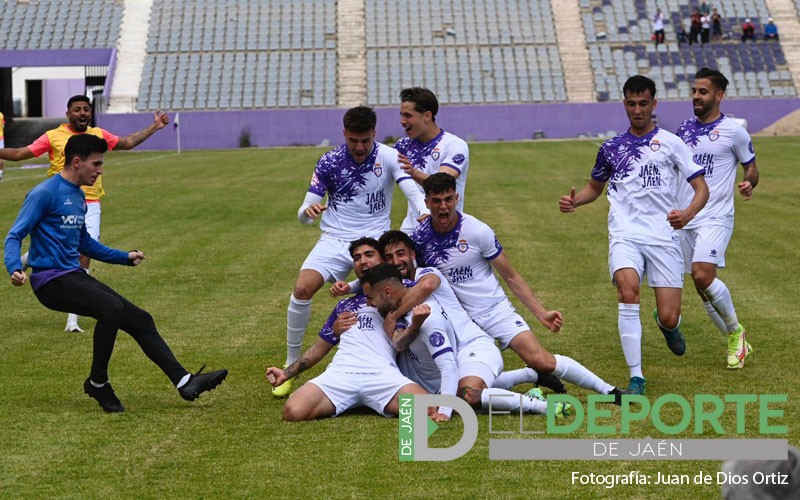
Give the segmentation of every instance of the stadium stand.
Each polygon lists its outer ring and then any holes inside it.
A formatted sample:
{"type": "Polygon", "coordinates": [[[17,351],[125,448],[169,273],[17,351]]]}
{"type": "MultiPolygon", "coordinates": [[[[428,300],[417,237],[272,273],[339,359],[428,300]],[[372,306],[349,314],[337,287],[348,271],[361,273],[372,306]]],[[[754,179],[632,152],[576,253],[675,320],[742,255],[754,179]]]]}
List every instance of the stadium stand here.
{"type": "Polygon", "coordinates": [[[54,1],[39,1],[33,0],[23,2],[12,0],[2,2],[0,9],[3,27],[0,31],[0,47],[4,50],[31,49],[75,49],[110,48],[115,46],[123,11],[123,4],[114,0],[54,1]]]}
{"type": "Polygon", "coordinates": [[[687,3],[676,0],[659,1],[666,18],[667,43],[657,48],[651,41],[651,19],[657,8],[655,0],[580,0],[582,17],[594,75],[598,101],[621,99],[621,86],[630,75],[643,74],[653,79],[665,93],[660,97],[668,99],[680,99],[688,96],[694,72],[702,66],[716,67],[728,76],[732,83],[729,92],[729,97],[745,97],[796,96],[797,92],[787,62],[780,44],[776,42],[743,43],[739,41],[740,25],[748,17],[755,23],[757,33],[763,32],[762,24],[770,17],[765,0],[734,0],[715,4],[723,20],[724,39],[705,44],[677,44],[676,28],[690,16],[690,8],[687,3]]]}
{"type": "Polygon", "coordinates": [[[567,101],[564,75],[558,48],[550,2],[533,2],[522,0],[447,0],[436,2],[413,0],[398,2],[387,0],[366,0],[367,102],[374,105],[397,105],[397,92],[404,86],[425,86],[435,89],[440,102],[450,104],[536,102],[567,101]],[[397,21],[412,18],[411,23],[397,21]]]}
{"type": "Polygon", "coordinates": [[[337,105],[336,76],[336,2],[332,0],[273,0],[269,2],[228,0],[219,1],[205,0],[156,0],[153,5],[146,57],[141,82],[137,110],[148,110],[157,108],[181,110],[228,109],[251,109],[283,107],[321,107],[337,105]]]}

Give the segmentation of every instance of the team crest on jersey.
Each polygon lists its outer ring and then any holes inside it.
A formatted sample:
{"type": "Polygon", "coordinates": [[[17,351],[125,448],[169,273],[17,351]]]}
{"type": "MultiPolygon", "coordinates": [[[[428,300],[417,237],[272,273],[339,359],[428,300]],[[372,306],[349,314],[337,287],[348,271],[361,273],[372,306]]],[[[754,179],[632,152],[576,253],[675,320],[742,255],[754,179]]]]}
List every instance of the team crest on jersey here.
{"type": "Polygon", "coordinates": [[[438,160],[440,157],[440,152],[438,148],[435,148],[431,153],[431,157],[434,161],[438,161],[438,160]]]}
{"type": "Polygon", "coordinates": [[[72,204],[72,202],[70,198],[67,198],[64,203],[65,206],[71,206],[72,204]]]}
{"type": "Polygon", "coordinates": [[[444,337],[440,332],[436,331],[429,335],[429,343],[434,347],[439,347],[443,345],[444,343],[444,337]]]}
{"type": "Polygon", "coordinates": [[[710,132],[708,136],[710,141],[716,141],[719,137],[720,136],[719,131],[715,129],[710,132]]]}
{"type": "Polygon", "coordinates": [[[469,246],[466,240],[462,239],[463,240],[459,240],[456,246],[456,247],[460,252],[465,253],[466,253],[469,248],[469,246]]]}
{"type": "Polygon", "coordinates": [[[376,162],[373,169],[374,173],[377,177],[380,177],[382,175],[383,169],[380,163],[376,162]]]}
{"type": "Polygon", "coordinates": [[[650,144],[650,148],[653,152],[657,152],[660,148],[660,143],[657,139],[653,139],[650,144]]]}

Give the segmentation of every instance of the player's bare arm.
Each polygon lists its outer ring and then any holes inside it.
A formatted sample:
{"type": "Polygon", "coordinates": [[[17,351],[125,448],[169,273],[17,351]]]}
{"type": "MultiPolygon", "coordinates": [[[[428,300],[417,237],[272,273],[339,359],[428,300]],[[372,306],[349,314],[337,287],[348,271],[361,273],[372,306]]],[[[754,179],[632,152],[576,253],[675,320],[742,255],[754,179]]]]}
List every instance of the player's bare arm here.
{"type": "Polygon", "coordinates": [[[684,210],[673,210],[668,213],[667,218],[671,226],[675,229],[681,229],[693,218],[694,218],[705,205],[708,200],[709,194],[708,186],[705,180],[701,175],[691,180],[690,184],[695,191],[695,195],[689,205],[684,210]]]}
{"type": "Polygon", "coordinates": [[[551,311],[547,310],[535,294],[532,288],[510,263],[504,252],[501,252],[500,255],[491,261],[491,265],[500,275],[517,298],[530,310],[543,326],[554,332],[558,332],[561,328],[563,324],[563,315],[558,311],[551,311]]]}
{"type": "Polygon", "coordinates": [[[409,312],[417,305],[421,304],[431,296],[441,284],[441,280],[434,273],[427,274],[420,278],[414,286],[407,291],[401,299],[397,309],[390,312],[386,317],[384,323],[384,328],[387,333],[391,333],[395,331],[397,320],[409,312]]]}
{"type": "Polygon", "coordinates": [[[333,345],[320,337],[310,348],[303,353],[299,359],[284,369],[281,369],[273,366],[267,369],[266,376],[267,380],[272,386],[277,387],[292,378],[314,366],[332,349],[333,345]]]}
{"type": "Polygon", "coordinates": [[[160,110],[154,113],[154,119],[152,124],[144,129],[124,137],[120,138],[116,149],[123,150],[129,150],[134,148],[143,142],[157,131],[163,129],[169,122],[169,118],[167,114],[160,111],[160,110]]]}
{"type": "Polygon", "coordinates": [[[416,306],[412,310],[412,318],[411,323],[407,328],[395,330],[393,335],[392,342],[393,347],[398,351],[405,351],[417,337],[424,322],[429,316],[431,312],[430,306],[426,304],[421,304],[416,306]]]}
{"type": "Polygon", "coordinates": [[[754,159],[751,163],[744,167],[745,169],[745,173],[743,181],[737,184],[740,193],[744,198],[746,202],[752,198],[753,190],[757,185],[759,181],[759,173],[754,159]]]}
{"type": "Polygon", "coordinates": [[[570,194],[562,196],[559,201],[559,208],[562,213],[569,213],[574,212],[576,208],[582,205],[588,204],[596,200],[602,194],[604,183],[592,179],[577,194],[574,187],[571,187],[570,194]]]}
{"type": "Polygon", "coordinates": [[[0,160],[15,161],[20,161],[32,158],[34,157],[33,153],[26,146],[21,148],[6,148],[0,149],[0,160]]]}

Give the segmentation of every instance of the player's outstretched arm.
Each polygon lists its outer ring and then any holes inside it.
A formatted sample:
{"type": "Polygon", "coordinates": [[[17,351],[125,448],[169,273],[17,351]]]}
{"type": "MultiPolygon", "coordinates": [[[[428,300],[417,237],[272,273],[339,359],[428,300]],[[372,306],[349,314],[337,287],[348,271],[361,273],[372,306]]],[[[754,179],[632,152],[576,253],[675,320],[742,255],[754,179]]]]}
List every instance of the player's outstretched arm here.
{"type": "Polygon", "coordinates": [[[318,338],[315,344],[303,353],[299,359],[284,369],[281,369],[273,366],[268,368],[265,375],[268,381],[272,386],[277,387],[292,378],[314,366],[332,349],[333,345],[322,338],[318,338]]]}
{"type": "Polygon", "coordinates": [[[554,332],[558,332],[561,328],[563,324],[563,315],[558,311],[547,311],[530,286],[511,264],[503,251],[496,258],[491,261],[492,265],[508,285],[511,290],[518,299],[532,312],[542,325],[554,332]]]}
{"type": "Polygon", "coordinates": [[[139,131],[124,137],[120,138],[118,143],[115,149],[122,150],[129,150],[134,148],[143,142],[157,131],[163,129],[169,122],[168,115],[159,110],[154,113],[153,123],[149,126],[139,131]]]}
{"type": "Polygon", "coordinates": [[[31,150],[26,147],[21,148],[6,148],[0,149],[0,160],[15,161],[21,161],[35,157],[31,150]]]}

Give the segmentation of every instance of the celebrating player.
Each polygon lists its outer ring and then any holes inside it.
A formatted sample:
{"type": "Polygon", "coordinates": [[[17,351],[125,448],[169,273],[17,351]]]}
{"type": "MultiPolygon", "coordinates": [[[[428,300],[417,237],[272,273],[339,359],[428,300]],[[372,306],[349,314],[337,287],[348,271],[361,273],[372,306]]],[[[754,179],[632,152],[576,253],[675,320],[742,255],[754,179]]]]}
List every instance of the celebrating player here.
{"type": "MultiPolygon", "coordinates": [[[[695,162],[704,167],[709,191],[708,203],[680,232],[682,250],[687,273],[691,273],[697,291],[712,322],[728,339],[727,367],[731,369],[740,369],[753,350],[746,338],[744,327],[739,323],[729,289],[717,276],[717,268],[725,267],[725,253],[733,232],[734,222],[734,187],[746,200],[750,200],[759,178],[752,141],[746,130],[733,120],[721,113],[720,106],[728,84],[727,78],[717,70],[703,68],[696,73],[692,92],[695,118],[684,121],[676,133],[692,150],[695,162]],[[737,162],[744,167],[744,179],[736,185],[737,162]]],[[[679,206],[688,206],[693,194],[687,183],[678,183],[679,206]]]]}
{"type": "Polygon", "coordinates": [[[456,211],[458,198],[453,177],[442,172],[429,176],[423,184],[427,204],[431,214],[412,234],[420,260],[427,265],[435,267],[446,277],[462,305],[474,322],[484,331],[499,342],[501,349],[510,348],[519,355],[528,366],[541,373],[549,373],[575,384],[602,394],[615,394],[615,402],[620,403],[622,391],[604,381],[573,359],[562,355],[553,355],[541,345],[523,318],[517,313],[494,274],[493,269],[497,271],[512,291],[546,328],[554,332],[560,331],[563,321],[560,311],[547,311],[529,285],[510,263],[492,229],[474,217],[456,211]]]}
{"type": "Polygon", "coordinates": [[[26,197],[21,210],[5,241],[5,264],[14,286],[22,286],[27,280],[20,258],[21,243],[26,236],[31,235],[29,262],[33,270],[30,279],[34,294],[45,307],[57,311],[75,313],[95,318],[93,358],[90,376],[84,381],[84,391],[107,412],[117,413],[126,411],[109,383],[108,367],[118,330],[122,329],[133,337],[148,357],[168,376],[184,399],[193,401],[201,394],[218,386],[227,376],[227,370],[191,375],[183,368],[156,329],[152,316],[85,272],[78,263],[79,253],[109,263],[136,266],[146,257],[139,251],[126,252],[107,247],[89,236],[85,227],[86,202],[80,186],[91,186],[102,173],[103,155],[108,149],[106,141],[91,134],[79,134],[69,138],[64,149],[64,167],[61,172],[38,185],[26,197]]]}
{"type": "Polygon", "coordinates": [[[703,178],[703,169],[693,162],[690,149],[674,135],[657,127],[652,120],[657,103],[655,83],[647,77],[637,75],[628,79],[623,87],[624,105],[630,124],[628,131],[604,142],[599,150],[589,183],[576,194],[574,188],[558,202],[561,212],[568,213],[597,199],[608,181],[607,195],[610,205],[608,220],[609,236],[609,269],[618,296],[618,326],[622,347],[630,372],[629,392],[644,395],[645,383],[641,363],[640,285],[646,272],[649,286],[654,289],[657,307],[656,321],[671,351],[679,356],[685,353],[685,340],[679,328],[683,263],[676,229],[682,228],[702,209],[708,198],[708,188],[703,178]],[[675,194],[679,180],[677,170],[681,172],[680,182],[689,182],[695,193],[689,205],[679,210],[675,194]]]}
{"type": "MultiPolygon", "coordinates": [[[[19,148],[0,149],[0,159],[20,161],[40,156],[49,151],[50,167],[47,173],[48,177],[56,175],[63,169],[65,162],[65,146],[69,138],[75,135],[88,134],[105,139],[110,150],[131,150],[170,122],[167,115],[159,111],[154,114],[153,123],[146,128],[121,138],[101,128],[89,126],[92,118],[92,110],[88,97],[81,95],[75,95],[68,100],[66,116],[68,123],[62,124],[57,128],[48,131],[27,147],[19,148]]],[[[98,176],[95,184],[82,186],[87,201],[86,230],[91,237],[98,240],[100,235],[101,207],[100,200],[105,194],[102,184],[102,176],[98,176]]],[[[68,314],[65,331],[74,332],[83,332],[78,323],[78,315],[68,314]]],[[[80,259],[81,267],[89,273],[90,258],[82,255],[80,259]]],[[[23,265],[27,265],[27,253],[22,258],[23,265]]]]}
{"type": "MultiPolygon", "coordinates": [[[[439,172],[447,173],[456,178],[457,191],[459,195],[458,210],[463,212],[464,194],[469,164],[469,150],[466,142],[454,135],[441,129],[435,121],[439,106],[438,101],[433,92],[425,88],[414,87],[403,89],[400,94],[401,102],[400,112],[402,125],[407,135],[396,143],[394,147],[403,154],[403,168],[406,173],[412,176],[418,184],[417,188],[422,194],[422,184],[429,175],[439,172]]],[[[418,216],[414,206],[409,203],[407,215],[400,229],[409,234],[418,224],[418,216]]]]}
{"type": "MultiPolygon", "coordinates": [[[[321,215],[320,228],[323,234],[302,265],[291,296],[287,312],[287,367],[299,358],[305,331],[310,318],[312,297],[327,281],[343,280],[349,273],[353,265],[348,249],[349,242],[364,235],[377,237],[389,228],[393,187],[395,181],[417,211],[418,217],[426,212],[423,196],[416,188],[412,179],[401,170],[397,151],[375,141],[376,115],[370,107],[358,106],[348,110],[343,117],[345,143],[324,154],[317,163],[308,192],[298,212],[298,218],[302,224],[310,224],[321,215]],[[328,205],[322,205],[323,198],[327,193],[328,205]]],[[[284,397],[291,392],[291,376],[287,382],[273,389],[274,397],[284,397]]]]}

